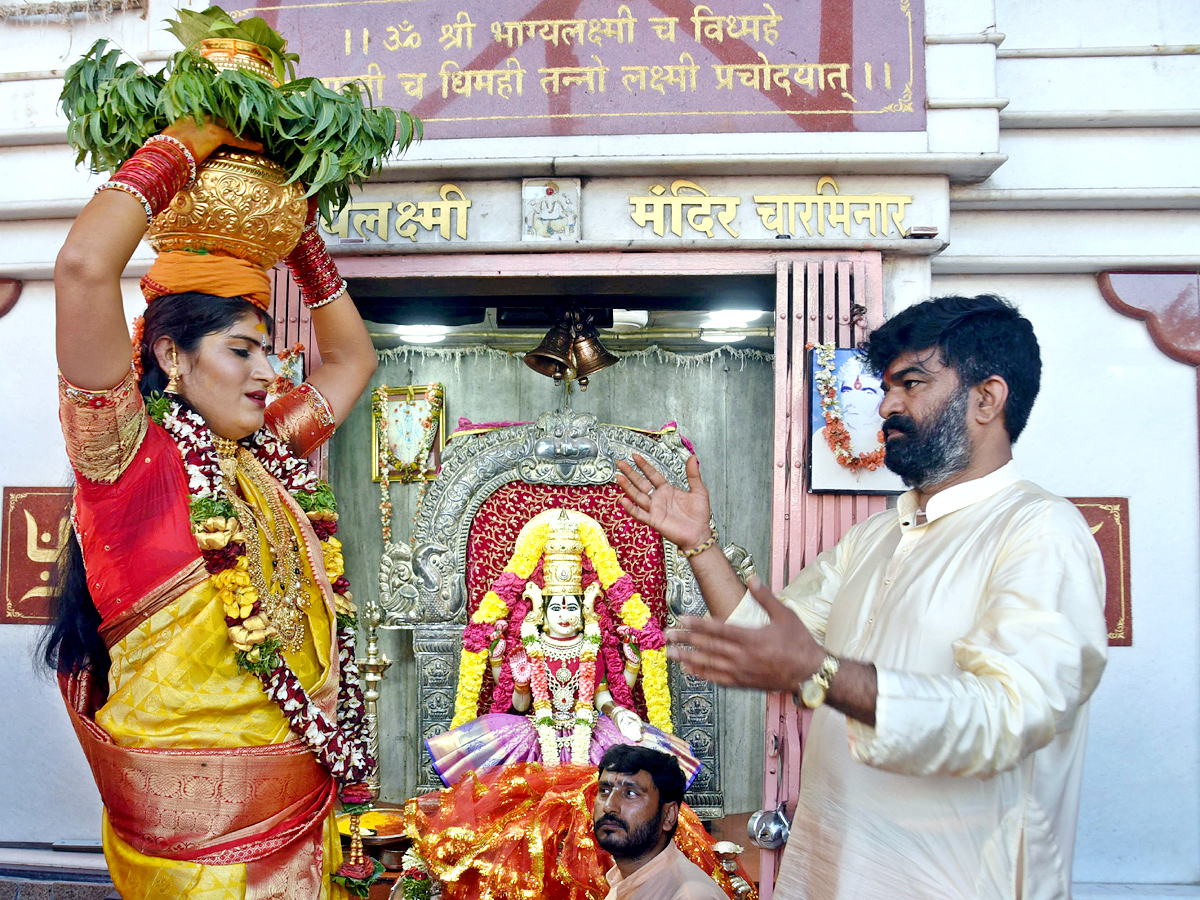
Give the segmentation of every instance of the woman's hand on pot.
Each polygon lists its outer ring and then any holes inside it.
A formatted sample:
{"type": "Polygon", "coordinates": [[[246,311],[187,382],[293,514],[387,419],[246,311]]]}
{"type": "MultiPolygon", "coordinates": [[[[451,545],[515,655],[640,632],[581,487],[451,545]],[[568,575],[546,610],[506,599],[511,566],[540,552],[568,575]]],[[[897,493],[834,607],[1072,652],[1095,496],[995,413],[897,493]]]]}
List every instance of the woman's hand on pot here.
{"type": "Polygon", "coordinates": [[[261,143],[236,136],[234,132],[206,117],[199,125],[191,116],[185,116],[163,130],[164,135],[176,138],[185,144],[192,153],[198,165],[203,164],[220,146],[228,146],[260,154],[264,148],[261,143]]]}

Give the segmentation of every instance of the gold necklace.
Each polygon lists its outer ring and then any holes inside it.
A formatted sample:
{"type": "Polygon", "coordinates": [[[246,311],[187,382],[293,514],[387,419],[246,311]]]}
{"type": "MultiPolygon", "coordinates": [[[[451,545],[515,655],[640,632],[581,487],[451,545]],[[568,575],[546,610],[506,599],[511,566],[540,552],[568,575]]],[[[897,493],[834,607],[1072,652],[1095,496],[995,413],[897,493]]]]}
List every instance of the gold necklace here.
{"type": "Polygon", "coordinates": [[[303,585],[299,548],[271,477],[255,457],[237,442],[213,436],[226,495],[234,507],[247,537],[246,546],[250,579],[259,597],[265,617],[276,629],[284,646],[293,651],[300,650],[304,636],[304,611],[309,607],[309,599],[303,585]],[[273,528],[266,527],[240,495],[237,486],[238,470],[256,487],[266,500],[273,520],[273,528]],[[274,560],[270,583],[266,582],[261,555],[260,536],[265,538],[274,560]]]}

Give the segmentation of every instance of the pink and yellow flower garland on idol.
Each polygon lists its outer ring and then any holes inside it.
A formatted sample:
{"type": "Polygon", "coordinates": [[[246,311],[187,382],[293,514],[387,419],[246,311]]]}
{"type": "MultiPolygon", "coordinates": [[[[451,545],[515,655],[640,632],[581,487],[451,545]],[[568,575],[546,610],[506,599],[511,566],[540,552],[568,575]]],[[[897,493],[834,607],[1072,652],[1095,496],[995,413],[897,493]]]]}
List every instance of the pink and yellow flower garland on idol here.
{"type": "MultiPolygon", "coordinates": [[[[506,638],[509,647],[515,647],[520,639],[520,627],[531,605],[521,596],[539,564],[550,532],[551,518],[561,515],[560,509],[549,509],[532,518],[519,532],[512,557],[481,601],[464,632],[453,728],[477,718],[490,640],[496,622],[504,618],[508,623],[506,638]]],[[[661,627],[634,586],[632,577],[621,569],[615,553],[599,523],[583,513],[572,511],[585,552],[605,593],[603,601],[620,623],[630,628],[641,651],[643,688],[649,724],[666,733],[673,733],[664,638],[661,627]]],[[[602,649],[609,677],[609,688],[617,705],[633,710],[633,697],[621,674],[624,666],[618,645],[607,643],[602,649]]],[[[507,712],[512,704],[513,679],[507,658],[492,697],[490,711],[507,712]]]]}

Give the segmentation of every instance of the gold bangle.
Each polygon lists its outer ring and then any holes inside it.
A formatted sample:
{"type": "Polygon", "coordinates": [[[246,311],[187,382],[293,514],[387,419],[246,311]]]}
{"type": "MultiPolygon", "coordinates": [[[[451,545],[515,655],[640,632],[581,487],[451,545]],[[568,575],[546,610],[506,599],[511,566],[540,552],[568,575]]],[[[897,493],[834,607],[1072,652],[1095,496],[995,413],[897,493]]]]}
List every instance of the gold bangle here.
{"type": "Polygon", "coordinates": [[[331,295],[314,302],[309,302],[302,297],[309,310],[319,309],[333,302],[343,296],[346,292],[348,288],[347,282],[342,278],[340,285],[331,295]]]}
{"type": "Polygon", "coordinates": [[[699,545],[688,549],[680,549],[684,558],[689,560],[714,546],[719,540],[716,529],[712,527],[710,536],[706,541],[699,545]]]}
{"type": "Polygon", "coordinates": [[[148,224],[152,222],[155,216],[154,210],[150,202],[144,194],[136,188],[117,181],[110,181],[101,185],[93,191],[95,196],[106,190],[119,190],[131,196],[139,202],[140,202],[146,215],[148,224]]]}

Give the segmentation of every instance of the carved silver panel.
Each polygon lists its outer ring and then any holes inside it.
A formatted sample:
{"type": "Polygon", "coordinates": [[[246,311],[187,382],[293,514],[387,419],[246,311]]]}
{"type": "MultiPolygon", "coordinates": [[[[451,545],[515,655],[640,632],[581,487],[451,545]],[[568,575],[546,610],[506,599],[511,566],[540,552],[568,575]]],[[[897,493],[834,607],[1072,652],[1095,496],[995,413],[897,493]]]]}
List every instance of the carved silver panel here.
{"type": "Polygon", "coordinates": [[[538,419],[532,446],[519,461],[517,468],[521,480],[533,484],[604,484],[613,480],[616,473],[614,462],[609,450],[607,436],[596,428],[597,420],[593,415],[566,410],[543,413],[538,419]]]}
{"type": "MultiPolygon", "coordinates": [[[[419,712],[418,732],[424,740],[447,731],[453,718],[458,672],[459,657],[462,647],[462,629],[459,625],[421,625],[413,630],[413,651],[415,656],[418,682],[419,712]]],[[[420,748],[421,778],[417,788],[418,793],[425,793],[445,787],[433,768],[423,743],[420,748]]]]}
{"type": "MultiPolygon", "coordinates": [[[[441,473],[428,487],[415,519],[413,546],[389,543],[383,555],[379,578],[382,627],[413,629],[419,681],[419,733],[427,738],[447,730],[452,719],[462,631],[466,621],[465,571],[470,526],[481,505],[501,486],[515,480],[546,485],[599,485],[615,480],[617,460],[630,461],[636,452],[656,467],[672,484],[686,489],[685,464],[690,454],[676,433],[656,438],[628,429],[598,423],[594,415],[567,410],[541,414],[536,423],[454,438],[443,453],[441,473]]],[[[714,686],[685,676],[672,665],[669,678],[677,733],[690,742],[703,767],[687,798],[701,818],[720,818],[723,814],[719,746],[721,699],[714,686]]],[[[672,543],[664,543],[668,617],[673,623],[680,615],[703,615],[706,607],[688,563],[672,543]]],[[[422,792],[441,787],[422,747],[422,792]]]]}

